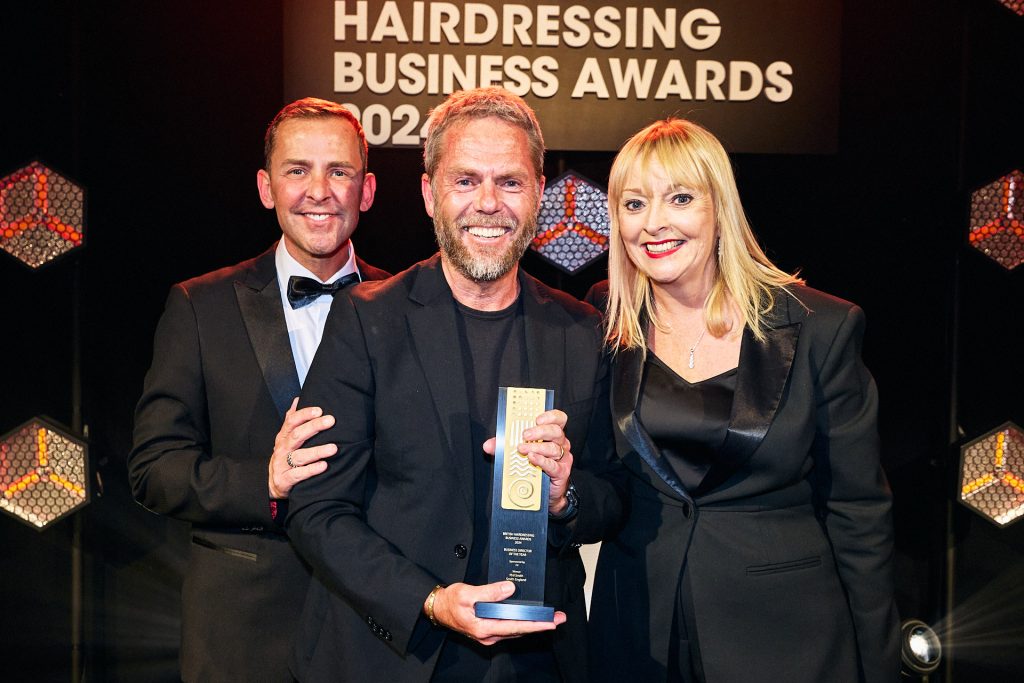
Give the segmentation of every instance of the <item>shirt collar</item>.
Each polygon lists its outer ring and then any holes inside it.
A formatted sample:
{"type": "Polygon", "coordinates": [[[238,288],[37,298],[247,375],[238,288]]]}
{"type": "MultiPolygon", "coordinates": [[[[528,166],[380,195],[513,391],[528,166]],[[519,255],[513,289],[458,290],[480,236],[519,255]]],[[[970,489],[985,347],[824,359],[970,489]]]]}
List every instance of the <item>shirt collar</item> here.
{"type": "Polygon", "coordinates": [[[278,243],[275,254],[275,262],[279,284],[283,292],[286,291],[288,281],[290,277],[295,276],[307,277],[323,283],[328,284],[345,275],[352,273],[359,273],[356,261],[353,241],[349,240],[349,257],[347,261],[341,268],[325,281],[321,281],[320,279],[291,256],[286,247],[283,238],[278,243]]]}

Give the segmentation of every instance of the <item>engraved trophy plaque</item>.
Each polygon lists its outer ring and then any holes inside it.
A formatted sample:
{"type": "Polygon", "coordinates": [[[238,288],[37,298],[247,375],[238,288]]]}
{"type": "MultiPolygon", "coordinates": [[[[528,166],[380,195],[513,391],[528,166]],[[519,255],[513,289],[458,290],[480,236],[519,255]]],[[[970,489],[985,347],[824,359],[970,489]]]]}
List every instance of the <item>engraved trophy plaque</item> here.
{"type": "Polygon", "coordinates": [[[549,478],[540,468],[531,464],[517,449],[525,429],[534,426],[537,416],[553,407],[554,390],[516,387],[500,387],[498,396],[495,464],[492,492],[488,571],[488,583],[507,579],[516,585],[516,591],[508,600],[495,603],[476,602],[475,615],[482,618],[508,619],[550,622],[554,620],[554,608],[543,605],[547,543],[549,478]]]}

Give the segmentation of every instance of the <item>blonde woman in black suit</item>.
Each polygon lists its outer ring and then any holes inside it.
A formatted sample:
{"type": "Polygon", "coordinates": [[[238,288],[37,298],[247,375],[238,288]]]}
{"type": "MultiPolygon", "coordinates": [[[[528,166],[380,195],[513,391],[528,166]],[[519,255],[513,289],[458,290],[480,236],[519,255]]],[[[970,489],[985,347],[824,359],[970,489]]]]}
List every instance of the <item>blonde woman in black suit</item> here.
{"type": "Polygon", "coordinates": [[[812,289],[772,264],[759,247],[744,215],[727,154],[712,133],[687,120],[670,119],[650,124],[627,142],[613,163],[608,190],[612,226],[608,284],[598,285],[591,299],[606,299],[608,341],[614,352],[612,407],[618,452],[629,476],[631,511],[623,531],[601,547],[590,622],[592,675],[594,681],[834,681],[892,681],[898,679],[898,622],[893,600],[891,498],[879,461],[876,387],[859,354],[865,318],[857,306],[812,289]]]}

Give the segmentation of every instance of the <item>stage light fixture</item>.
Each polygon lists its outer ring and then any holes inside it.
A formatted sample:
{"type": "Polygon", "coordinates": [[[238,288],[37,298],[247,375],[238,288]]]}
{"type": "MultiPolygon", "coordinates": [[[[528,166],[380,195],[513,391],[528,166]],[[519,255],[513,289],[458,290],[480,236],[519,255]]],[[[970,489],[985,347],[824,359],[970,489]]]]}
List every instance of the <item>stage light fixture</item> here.
{"type": "Polygon", "coordinates": [[[961,446],[960,469],[960,499],[963,504],[999,526],[1004,527],[1020,518],[1024,513],[1024,434],[1014,423],[1008,422],[996,429],[961,446]]]}
{"type": "Polygon", "coordinates": [[[906,676],[923,677],[935,671],[941,663],[942,649],[940,640],[936,633],[924,622],[917,619],[910,619],[903,622],[901,629],[901,672],[906,676]]]}
{"type": "Polygon", "coordinates": [[[538,223],[538,231],[531,245],[531,249],[567,273],[574,274],[591,263],[607,251],[610,227],[607,205],[607,194],[596,184],[577,173],[570,170],[557,178],[546,187],[541,202],[538,223]]]}
{"type": "Polygon", "coordinates": [[[1017,14],[1024,17],[1024,0],[999,0],[1001,4],[1017,14]]]}
{"type": "Polygon", "coordinates": [[[37,268],[83,245],[84,235],[84,190],[69,179],[38,162],[35,161],[0,179],[0,248],[32,268],[37,268]]]}
{"type": "Polygon", "coordinates": [[[985,254],[1005,268],[1012,269],[1024,262],[1024,187],[1024,175],[1019,169],[1014,171],[974,191],[971,196],[970,227],[969,239],[971,246],[985,254]]]}
{"type": "Polygon", "coordinates": [[[45,419],[36,417],[0,438],[0,508],[34,528],[41,530],[85,505],[89,500],[87,480],[87,448],[84,442],[72,436],[45,419]]]}

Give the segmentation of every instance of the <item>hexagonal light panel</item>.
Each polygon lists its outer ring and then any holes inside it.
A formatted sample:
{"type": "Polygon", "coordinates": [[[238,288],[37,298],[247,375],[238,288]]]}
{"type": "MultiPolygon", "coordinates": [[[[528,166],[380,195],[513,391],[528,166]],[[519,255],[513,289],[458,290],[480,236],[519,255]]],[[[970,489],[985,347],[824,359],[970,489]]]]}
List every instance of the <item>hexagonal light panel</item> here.
{"type": "Polygon", "coordinates": [[[89,499],[87,480],[87,447],[82,441],[68,434],[43,418],[34,418],[0,438],[0,508],[34,528],[41,530],[88,503],[89,499]]]}
{"type": "Polygon", "coordinates": [[[1024,186],[1024,175],[1017,169],[972,193],[971,202],[969,241],[971,245],[997,262],[1005,268],[1012,269],[1024,262],[1024,186]]]}
{"type": "Polygon", "coordinates": [[[550,183],[545,189],[541,203],[538,221],[538,232],[530,248],[553,264],[570,274],[575,273],[595,260],[607,251],[610,229],[606,192],[593,182],[570,170],[550,183]]]}
{"type": "Polygon", "coordinates": [[[84,233],[84,190],[69,179],[38,162],[32,163],[0,179],[0,248],[32,268],[37,268],[82,245],[84,233]]]}
{"type": "Polygon", "coordinates": [[[1024,515],[1024,433],[1010,421],[961,447],[960,478],[960,500],[963,504],[1003,528],[1024,515]]]}
{"type": "Polygon", "coordinates": [[[1024,0],[999,0],[1001,4],[1008,8],[1012,11],[1019,15],[1024,16],[1024,0]]]}

